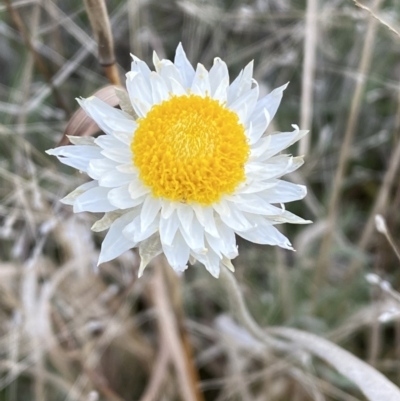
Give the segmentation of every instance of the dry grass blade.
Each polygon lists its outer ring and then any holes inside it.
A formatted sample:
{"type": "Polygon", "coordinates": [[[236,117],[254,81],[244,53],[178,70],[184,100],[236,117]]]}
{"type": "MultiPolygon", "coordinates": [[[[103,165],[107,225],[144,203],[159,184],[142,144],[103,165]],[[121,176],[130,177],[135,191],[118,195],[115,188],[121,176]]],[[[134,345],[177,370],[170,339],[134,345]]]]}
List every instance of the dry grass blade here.
{"type": "Polygon", "coordinates": [[[389,24],[388,23],[384,21],[372,10],[366,6],[360,3],[356,0],[353,0],[356,6],[357,6],[362,9],[367,11],[377,20],[382,24],[387,27],[387,28],[398,36],[400,37],[400,32],[399,32],[389,24]]]}
{"type": "Polygon", "coordinates": [[[84,2],[95,38],[98,45],[98,57],[100,65],[104,68],[105,73],[111,84],[118,85],[120,84],[120,80],[115,60],[113,37],[109,18],[106,5],[104,0],[84,0],[84,2]]]}
{"type": "Polygon", "coordinates": [[[161,345],[159,353],[157,358],[155,362],[155,367],[153,371],[147,387],[145,391],[140,400],[141,401],[156,401],[160,395],[162,387],[164,383],[167,373],[170,357],[169,351],[164,341],[161,345]]]}
{"type": "MultiPolygon", "coordinates": [[[[63,146],[69,144],[68,136],[90,136],[100,131],[100,129],[93,119],[87,115],[85,111],[80,107],[72,116],[69,121],[65,129],[62,137],[60,141],[57,146],[63,146]]],[[[119,103],[119,99],[116,93],[114,86],[107,86],[92,94],[111,106],[116,107],[119,103]]]]}
{"type": "Polygon", "coordinates": [[[160,327],[160,333],[164,336],[164,340],[168,345],[170,352],[171,358],[176,370],[176,374],[182,397],[186,401],[197,401],[200,399],[196,396],[199,390],[193,388],[186,362],[184,352],[184,347],[180,340],[177,325],[172,306],[168,298],[167,290],[165,284],[161,264],[161,266],[156,266],[156,270],[152,285],[153,297],[158,314],[158,318],[160,327]]]}
{"type": "MultiPolygon", "coordinates": [[[[302,129],[311,129],[313,113],[313,102],[314,80],[316,60],[317,38],[317,0],[307,0],[307,6],[305,24],[304,53],[302,83],[301,106],[301,125],[302,129]]],[[[309,153],[311,137],[309,133],[300,140],[300,154],[305,155],[309,153]]]]}
{"type": "Polygon", "coordinates": [[[270,333],[280,336],[324,360],[331,365],[343,375],[355,383],[370,401],[396,401],[400,400],[400,389],[379,372],[366,363],[356,357],[333,343],[316,335],[291,328],[276,327],[269,329],[270,333]]]}
{"type": "MultiPolygon", "coordinates": [[[[370,243],[374,232],[375,220],[375,216],[380,213],[384,213],[385,210],[388,203],[390,192],[395,181],[400,164],[400,143],[399,141],[393,151],[378,194],[358,244],[358,248],[362,251],[366,250],[370,243]]],[[[350,279],[360,267],[360,261],[356,258],[350,266],[348,275],[350,279]]],[[[398,104],[397,119],[399,119],[400,113],[400,98],[399,96],[398,104]]],[[[395,136],[400,130],[400,125],[397,121],[395,132],[395,136]]]]}
{"type": "Polygon", "coordinates": [[[5,0],[6,7],[16,27],[21,34],[24,41],[28,50],[33,56],[35,64],[38,69],[50,87],[52,91],[57,103],[59,107],[69,114],[68,108],[57,89],[54,85],[51,74],[46,64],[38,52],[32,42],[31,36],[26,27],[19,14],[12,4],[10,0],[5,0]]]}
{"type": "MultiPolygon", "coordinates": [[[[340,195],[343,181],[350,158],[352,145],[355,134],[362,102],[362,98],[365,88],[367,75],[370,67],[378,23],[374,18],[370,17],[368,22],[368,26],[361,57],[358,68],[359,77],[352,99],[350,112],[341,148],[337,169],[334,178],[332,187],[328,212],[328,220],[329,226],[323,237],[315,275],[313,300],[315,300],[322,283],[326,279],[326,274],[330,261],[330,253],[332,240],[339,207],[340,195]]],[[[375,0],[372,8],[378,9],[383,0],[375,0]]]]}

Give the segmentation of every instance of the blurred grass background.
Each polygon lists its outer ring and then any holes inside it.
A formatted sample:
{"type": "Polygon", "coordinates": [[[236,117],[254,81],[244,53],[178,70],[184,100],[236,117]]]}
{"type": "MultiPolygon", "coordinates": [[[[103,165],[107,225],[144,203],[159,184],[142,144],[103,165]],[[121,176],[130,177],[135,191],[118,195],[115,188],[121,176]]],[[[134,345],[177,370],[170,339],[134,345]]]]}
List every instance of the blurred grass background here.
{"type": "MultiPolygon", "coordinates": [[[[394,290],[400,288],[399,262],[386,237],[374,229],[374,215],[383,214],[395,244],[399,244],[400,224],[400,191],[398,162],[400,158],[400,37],[381,22],[400,30],[400,3],[395,0],[364,2],[382,21],[377,20],[350,0],[256,0],[252,1],[202,0],[115,0],[107,2],[115,44],[116,57],[121,77],[130,67],[130,52],[151,64],[153,48],[161,58],[172,58],[177,44],[181,40],[191,62],[211,67],[214,56],[226,60],[232,78],[252,59],[262,95],[290,80],[271,130],[289,131],[292,123],[311,130],[309,141],[294,145],[290,152],[306,155],[306,164],[288,180],[306,184],[310,193],[304,201],[286,205],[289,210],[315,222],[309,226],[281,226],[296,248],[296,253],[238,240],[240,254],[235,262],[236,276],[253,316],[262,326],[291,326],[327,337],[376,368],[400,386],[400,314],[395,291],[368,283],[364,274],[373,272],[391,283],[394,290]]],[[[72,112],[77,109],[76,97],[87,97],[108,83],[97,60],[97,49],[84,6],[80,1],[14,0],[11,7],[21,17],[31,44],[49,71],[44,75],[4,3],[0,10],[0,400],[181,400],[174,370],[163,371],[162,393],[150,399],[144,393],[157,366],[160,344],[152,286],[153,266],[137,281],[138,256],[131,251],[95,269],[103,233],[91,233],[90,228],[97,217],[87,214],[75,215],[58,200],[86,180],[82,175],[48,157],[43,151],[56,145],[72,112]]],[[[327,365],[306,355],[293,362],[290,356],[264,350],[249,334],[227,319],[228,298],[219,281],[212,278],[204,269],[196,266],[187,270],[182,278],[184,322],[190,336],[200,376],[200,385],[206,400],[304,401],[309,400],[365,400],[359,389],[327,365]]]]}

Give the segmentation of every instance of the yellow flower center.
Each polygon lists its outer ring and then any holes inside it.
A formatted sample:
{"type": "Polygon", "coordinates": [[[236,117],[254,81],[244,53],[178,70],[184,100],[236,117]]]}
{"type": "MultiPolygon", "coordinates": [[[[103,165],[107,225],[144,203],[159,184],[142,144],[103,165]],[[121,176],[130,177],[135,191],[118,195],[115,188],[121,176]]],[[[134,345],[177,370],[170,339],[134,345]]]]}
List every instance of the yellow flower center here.
{"type": "Polygon", "coordinates": [[[175,201],[208,205],[219,201],[223,195],[233,193],[235,189],[245,178],[244,165],[249,155],[249,147],[244,127],[239,121],[237,114],[222,105],[217,101],[208,97],[204,98],[196,95],[175,96],[166,101],[152,107],[145,117],[138,120],[138,126],[131,144],[134,165],[138,168],[140,177],[144,184],[151,188],[153,196],[175,201]]]}

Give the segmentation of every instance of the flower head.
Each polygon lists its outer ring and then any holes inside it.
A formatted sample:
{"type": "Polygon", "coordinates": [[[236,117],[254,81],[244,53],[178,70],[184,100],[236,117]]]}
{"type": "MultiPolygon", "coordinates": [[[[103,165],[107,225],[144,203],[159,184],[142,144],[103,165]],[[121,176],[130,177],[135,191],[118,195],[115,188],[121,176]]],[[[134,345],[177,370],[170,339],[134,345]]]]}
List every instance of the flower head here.
{"type": "Polygon", "coordinates": [[[65,146],[49,150],[49,154],[57,156],[61,162],[87,173],[92,181],[82,185],[62,200],[73,206],[74,212],[105,212],[104,217],[91,228],[97,232],[109,228],[101,249],[99,264],[115,258],[130,248],[138,247],[142,260],[139,275],[153,257],[163,252],[176,272],[185,270],[189,260],[199,260],[213,276],[218,277],[221,264],[233,269],[231,261],[238,253],[235,234],[255,243],[275,245],[292,250],[289,240],[276,229],[275,225],[288,222],[300,224],[308,222],[284,209],[283,203],[301,199],[306,195],[306,187],[278,179],[283,175],[292,172],[303,164],[303,158],[278,154],[307,133],[294,126],[294,131],[267,135],[265,131],[278,109],[286,84],[260,99],[258,84],[252,77],[253,63],[249,64],[230,85],[227,65],[217,57],[209,72],[200,63],[194,71],[180,44],[176,52],[174,63],[154,57],[155,72],[142,61],[133,56],[132,70],[127,73],[127,89],[132,108],[115,109],[95,97],[78,100],[81,106],[106,134],[94,139],[71,137],[74,146],[65,146]]]}

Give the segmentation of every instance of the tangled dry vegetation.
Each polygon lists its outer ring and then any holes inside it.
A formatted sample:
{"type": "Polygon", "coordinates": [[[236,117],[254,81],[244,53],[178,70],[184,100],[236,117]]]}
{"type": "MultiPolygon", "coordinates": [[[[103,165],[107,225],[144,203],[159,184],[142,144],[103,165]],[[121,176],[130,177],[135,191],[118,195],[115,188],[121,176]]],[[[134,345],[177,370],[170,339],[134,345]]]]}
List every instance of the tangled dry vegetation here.
{"type": "Polygon", "coordinates": [[[83,4],[79,1],[33,0],[6,0],[0,11],[0,400],[111,400],[192,400],[296,401],[319,400],[399,400],[400,368],[399,267],[396,251],[400,230],[400,187],[399,183],[400,133],[399,49],[400,3],[377,0],[357,5],[348,0],[315,1],[273,0],[269,1],[129,0],[107,2],[120,75],[129,68],[129,52],[149,62],[154,48],[161,57],[170,56],[179,41],[183,41],[190,60],[209,66],[216,55],[226,60],[232,72],[253,58],[262,93],[291,80],[274,125],[285,131],[293,122],[311,130],[310,141],[300,143],[300,152],[306,154],[306,166],[289,178],[310,188],[306,201],[290,205],[290,210],[315,221],[310,227],[285,227],[296,248],[296,253],[240,241],[234,282],[229,274],[217,281],[201,268],[191,268],[178,280],[160,259],[137,280],[138,256],[131,250],[114,261],[95,268],[103,234],[89,231],[95,219],[87,214],[75,215],[58,200],[86,179],[51,159],[43,151],[58,143],[71,113],[77,108],[74,97],[88,96],[108,83],[97,60],[97,45],[83,4]],[[375,214],[382,214],[388,221],[378,220],[380,232],[375,229],[375,214]]]}

